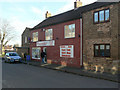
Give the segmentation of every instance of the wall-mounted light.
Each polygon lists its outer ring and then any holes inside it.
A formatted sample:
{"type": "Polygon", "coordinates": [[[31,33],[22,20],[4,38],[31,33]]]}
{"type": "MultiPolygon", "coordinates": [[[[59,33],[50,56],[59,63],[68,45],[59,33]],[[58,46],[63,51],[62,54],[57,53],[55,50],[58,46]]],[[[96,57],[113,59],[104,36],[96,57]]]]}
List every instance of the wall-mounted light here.
{"type": "Polygon", "coordinates": [[[78,37],[80,37],[80,34],[78,34],[78,37]]]}
{"type": "Polygon", "coordinates": [[[56,41],[57,40],[60,38],[56,37],[56,41]]]}

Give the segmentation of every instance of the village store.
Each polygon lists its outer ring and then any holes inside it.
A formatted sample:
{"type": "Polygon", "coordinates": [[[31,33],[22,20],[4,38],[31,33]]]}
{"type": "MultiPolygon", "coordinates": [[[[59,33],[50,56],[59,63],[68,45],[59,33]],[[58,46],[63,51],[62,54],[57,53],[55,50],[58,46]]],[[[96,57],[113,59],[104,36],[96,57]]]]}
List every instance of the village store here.
{"type": "MultiPolygon", "coordinates": [[[[113,24],[113,22],[115,18],[114,16],[118,16],[118,5],[116,3],[104,2],[97,2],[81,7],[81,2],[76,0],[75,4],[75,8],[69,11],[53,16],[51,16],[51,14],[47,12],[46,15],[46,19],[31,29],[31,38],[32,40],[30,44],[30,51],[31,59],[41,61],[41,57],[40,56],[41,50],[45,51],[47,54],[47,59],[48,63],[52,63],[59,64],[66,66],[80,67],[86,64],[89,68],[91,70],[95,69],[93,68],[99,66],[104,68],[109,66],[110,65],[114,65],[110,63],[112,63],[116,60],[119,59],[120,54],[119,51],[119,45],[118,40],[120,40],[119,38],[119,34],[118,30],[119,30],[118,26],[111,27],[114,25],[119,25],[117,24],[113,24]],[[117,10],[116,12],[111,13],[111,11],[114,11],[117,10]],[[113,5],[117,5],[115,6],[113,8],[113,5]],[[110,15],[112,14],[116,14],[114,15],[110,15]],[[113,36],[118,35],[115,37],[113,36]],[[113,29],[110,28],[112,27],[113,29]]],[[[112,66],[108,68],[111,69],[112,66]]],[[[96,70],[98,70],[97,67],[96,70]]],[[[118,17],[116,19],[117,20],[118,17]]]]}

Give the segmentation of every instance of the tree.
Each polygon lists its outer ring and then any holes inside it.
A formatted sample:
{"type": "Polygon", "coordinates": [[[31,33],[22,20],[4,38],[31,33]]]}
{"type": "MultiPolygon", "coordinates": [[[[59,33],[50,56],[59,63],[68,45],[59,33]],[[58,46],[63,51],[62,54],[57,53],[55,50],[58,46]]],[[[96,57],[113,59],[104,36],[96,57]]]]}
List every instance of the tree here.
{"type": "Polygon", "coordinates": [[[3,19],[0,19],[0,34],[1,48],[1,53],[2,55],[2,51],[6,44],[15,37],[15,34],[14,29],[7,20],[3,19]]]}

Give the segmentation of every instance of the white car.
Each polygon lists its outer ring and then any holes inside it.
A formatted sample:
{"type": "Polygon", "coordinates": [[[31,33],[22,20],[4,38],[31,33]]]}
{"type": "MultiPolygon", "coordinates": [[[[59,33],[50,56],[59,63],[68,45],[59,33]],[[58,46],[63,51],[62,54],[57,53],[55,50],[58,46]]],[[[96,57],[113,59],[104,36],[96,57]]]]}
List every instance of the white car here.
{"type": "Polygon", "coordinates": [[[5,62],[11,62],[9,63],[17,62],[21,62],[22,59],[21,58],[16,52],[7,52],[5,55],[5,62]]]}

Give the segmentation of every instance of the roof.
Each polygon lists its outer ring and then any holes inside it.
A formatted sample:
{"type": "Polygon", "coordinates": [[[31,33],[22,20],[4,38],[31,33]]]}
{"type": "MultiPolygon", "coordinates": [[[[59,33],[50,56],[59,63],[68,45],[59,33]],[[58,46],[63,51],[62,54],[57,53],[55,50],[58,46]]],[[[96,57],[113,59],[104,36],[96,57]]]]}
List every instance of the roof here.
{"type": "Polygon", "coordinates": [[[65,22],[78,19],[82,18],[82,13],[88,11],[98,8],[105,6],[110,5],[116,2],[94,2],[94,3],[87,5],[74,9],[71,10],[57,15],[50,17],[44,20],[40,23],[31,29],[32,30],[33,30],[46,27],[49,26],[54,25],[65,22]]]}
{"type": "Polygon", "coordinates": [[[23,35],[27,30],[31,30],[33,28],[26,27],[22,34],[23,35]]]}

